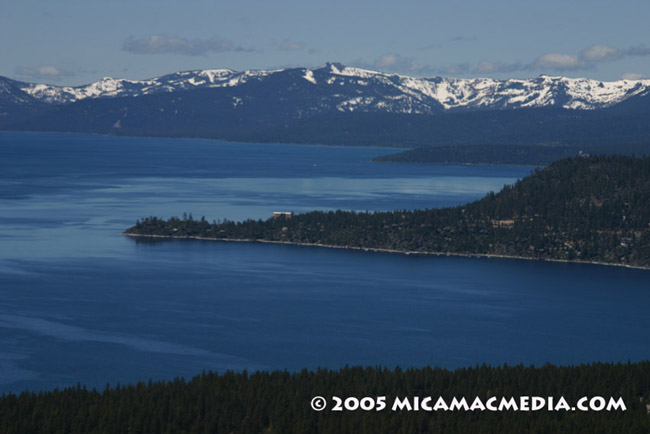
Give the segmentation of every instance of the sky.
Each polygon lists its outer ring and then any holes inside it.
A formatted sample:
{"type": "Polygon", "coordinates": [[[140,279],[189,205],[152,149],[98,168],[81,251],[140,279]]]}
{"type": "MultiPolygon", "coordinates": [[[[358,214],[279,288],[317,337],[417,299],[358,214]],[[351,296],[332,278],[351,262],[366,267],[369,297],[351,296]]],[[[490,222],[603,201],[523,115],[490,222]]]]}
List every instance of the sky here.
{"type": "Polygon", "coordinates": [[[527,78],[542,74],[592,78],[604,81],[650,78],[650,0],[552,0],[542,1],[516,0],[346,0],[311,1],[307,0],[128,0],[0,0],[0,75],[23,81],[70,85],[86,84],[105,77],[144,79],[184,70],[229,68],[235,70],[316,67],[329,62],[412,76],[527,78]]]}

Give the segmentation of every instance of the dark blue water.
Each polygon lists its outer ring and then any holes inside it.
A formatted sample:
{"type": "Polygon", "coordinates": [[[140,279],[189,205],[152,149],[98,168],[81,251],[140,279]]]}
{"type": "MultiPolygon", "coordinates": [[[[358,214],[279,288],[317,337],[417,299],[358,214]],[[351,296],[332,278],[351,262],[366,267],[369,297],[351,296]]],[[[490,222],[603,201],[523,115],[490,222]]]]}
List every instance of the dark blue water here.
{"type": "Polygon", "coordinates": [[[485,363],[572,363],[649,359],[650,305],[650,272],[611,267],[505,260],[421,257],[289,246],[189,241],[139,242],[118,235],[142,215],[179,216],[185,211],[211,219],[265,217],[278,210],[345,209],[370,210],[442,206],[467,202],[531,172],[526,168],[371,164],[371,157],[392,151],[383,149],[221,143],[216,141],[116,138],[97,136],[0,133],[0,391],[38,390],[81,383],[91,386],[194,375],[204,370],[338,367],[346,364],[456,367],[485,363]]]}

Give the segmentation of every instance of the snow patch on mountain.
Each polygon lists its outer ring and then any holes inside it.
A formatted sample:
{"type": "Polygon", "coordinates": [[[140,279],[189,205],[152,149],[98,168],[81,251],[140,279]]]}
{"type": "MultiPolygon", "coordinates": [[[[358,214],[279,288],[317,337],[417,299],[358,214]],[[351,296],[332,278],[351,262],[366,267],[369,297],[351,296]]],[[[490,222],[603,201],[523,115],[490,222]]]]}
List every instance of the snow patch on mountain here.
{"type": "Polygon", "coordinates": [[[313,84],[317,84],[317,82],[315,78],[314,77],[313,71],[307,69],[302,77],[306,80],[312,83],[313,84]]]}

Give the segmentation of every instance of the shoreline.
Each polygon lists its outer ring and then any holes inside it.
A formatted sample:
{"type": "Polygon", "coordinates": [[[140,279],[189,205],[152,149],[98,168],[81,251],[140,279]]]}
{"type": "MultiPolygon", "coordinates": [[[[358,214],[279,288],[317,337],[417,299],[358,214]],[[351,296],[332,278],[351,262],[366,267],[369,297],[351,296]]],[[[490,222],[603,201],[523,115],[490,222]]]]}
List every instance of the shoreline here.
{"type": "Polygon", "coordinates": [[[154,235],[136,234],[121,232],[120,235],[136,238],[182,239],[209,241],[234,242],[245,243],[258,243],[277,244],[295,246],[328,248],[333,249],[358,250],[368,252],[372,252],[398,254],[407,256],[414,255],[420,255],[473,258],[511,259],[563,263],[570,263],[617,267],[639,270],[650,271],[650,267],[616,263],[594,261],[574,260],[568,260],[549,258],[540,258],[512,255],[504,255],[484,253],[433,252],[427,251],[409,251],[393,249],[363,247],[353,246],[343,246],[313,243],[305,243],[285,241],[254,239],[224,238],[217,238],[193,236],[154,235]]]}

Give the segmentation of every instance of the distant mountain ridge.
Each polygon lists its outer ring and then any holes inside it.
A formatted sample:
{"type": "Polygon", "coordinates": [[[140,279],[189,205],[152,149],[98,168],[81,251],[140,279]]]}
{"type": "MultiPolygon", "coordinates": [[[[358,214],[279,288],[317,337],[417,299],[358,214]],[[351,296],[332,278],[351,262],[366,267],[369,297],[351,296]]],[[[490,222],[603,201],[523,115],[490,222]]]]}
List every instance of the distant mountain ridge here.
{"type": "Polygon", "coordinates": [[[50,104],[65,104],[91,98],[121,97],[125,96],[134,97],[163,92],[175,92],[193,89],[243,86],[252,82],[263,82],[273,76],[289,76],[294,79],[301,79],[315,86],[333,88],[331,97],[337,100],[336,109],[343,112],[359,110],[417,114],[430,114],[441,110],[468,109],[498,109],[552,107],[561,107],[566,109],[589,110],[610,107],[631,97],[650,93],[650,80],[623,80],[606,82],[584,78],[551,77],[543,75],[533,79],[520,79],[498,80],[486,78],[467,79],[435,77],[427,78],[417,78],[395,74],[390,74],[329,63],[321,67],[311,69],[305,68],[270,70],[252,70],[240,72],[227,69],[184,71],[142,81],[107,78],[87,85],[72,87],[16,82],[21,90],[38,101],[50,104]],[[341,86],[351,87],[355,95],[350,95],[341,86]]]}
{"type": "Polygon", "coordinates": [[[86,86],[68,87],[28,83],[0,77],[0,130],[76,132],[138,136],[195,137],[245,141],[418,147],[431,145],[567,143],[581,142],[615,144],[622,140],[632,143],[650,143],[650,80],[621,80],[612,82],[544,76],[526,80],[460,79],[435,77],[417,78],[347,67],[336,63],[329,63],[321,67],[239,72],[227,69],[184,71],[142,81],[106,78],[86,86]]]}

